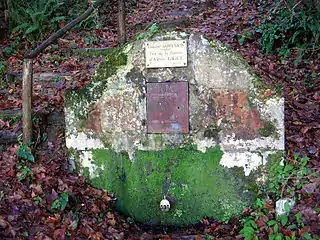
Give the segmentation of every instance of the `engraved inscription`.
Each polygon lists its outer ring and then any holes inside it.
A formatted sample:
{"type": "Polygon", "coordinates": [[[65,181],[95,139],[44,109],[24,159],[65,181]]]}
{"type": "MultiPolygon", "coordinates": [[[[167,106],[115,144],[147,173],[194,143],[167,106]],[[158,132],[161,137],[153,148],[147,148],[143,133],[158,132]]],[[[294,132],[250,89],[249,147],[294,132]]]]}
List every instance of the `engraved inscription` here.
{"type": "Polygon", "coordinates": [[[147,83],[147,129],[149,133],[189,133],[189,124],[188,101],[188,82],[173,82],[171,83],[147,83]]]}
{"type": "Polygon", "coordinates": [[[150,41],[145,43],[146,63],[146,67],[149,68],[172,67],[180,67],[187,66],[187,40],[169,40],[167,41],[150,41]]]}

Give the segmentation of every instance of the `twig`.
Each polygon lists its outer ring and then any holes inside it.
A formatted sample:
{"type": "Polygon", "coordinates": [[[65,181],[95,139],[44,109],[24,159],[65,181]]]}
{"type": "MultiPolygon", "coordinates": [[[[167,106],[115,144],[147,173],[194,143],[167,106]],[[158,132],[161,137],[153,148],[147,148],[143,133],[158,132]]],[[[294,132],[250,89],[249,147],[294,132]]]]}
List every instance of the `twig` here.
{"type": "MultiPolygon", "coordinates": [[[[320,173],[320,170],[317,171],[312,173],[307,176],[300,178],[296,177],[292,177],[293,173],[289,175],[285,182],[285,183],[282,188],[281,193],[281,197],[282,199],[283,195],[285,188],[286,187],[289,180],[291,179],[298,180],[302,179],[306,179],[318,173],[320,173]]],[[[318,168],[312,168],[315,169],[320,169],[318,168]]]]}
{"type": "Polygon", "coordinates": [[[289,8],[290,11],[294,13],[294,9],[303,1],[301,0],[299,2],[292,7],[292,9],[289,8]]]}
{"type": "Polygon", "coordinates": [[[291,180],[292,178],[293,172],[292,175],[291,173],[287,179],[286,179],[285,183],[282,188],[280,197],[282,198],[283,196],[284,190],[287,185],[287,184],[290,178],[291,180]]]}

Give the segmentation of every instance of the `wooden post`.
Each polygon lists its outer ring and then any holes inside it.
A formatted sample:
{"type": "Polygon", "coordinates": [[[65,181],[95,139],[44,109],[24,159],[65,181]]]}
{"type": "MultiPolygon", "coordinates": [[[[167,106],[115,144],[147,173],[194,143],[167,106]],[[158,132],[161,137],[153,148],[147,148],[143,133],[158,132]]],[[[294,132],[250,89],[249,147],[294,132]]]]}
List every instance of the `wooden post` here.
{"type": "Polygon", "coordinates": [[[32,141],[32,95],[33,91],[32,87],[33,83],[33,59],[35,58],[45,49],[53,42],[67,33],[71,29],[79,23],[87,18],[94,10],[96,8],[106,1],[104,0],[98,0],[91,4],[90,4],[89,8],[78,17],[70,22],[62,28],[60,29],[43,42],[35,49],[30,53],[26,55],[23,64],[23,87],[22,100],[22,104],[23,118],[22,116],[23,124],[23,143],[27,144],[32,141]]]}
{"type": "Polygon", "coordinates": [[[33,86],[32,88],[33,82],[33,59],[27,58],[25,58],[23,64],[23,82],[22,103],[22,109],[23,115],[22,113],[23,127],[23,143],[26,144],[31,142],[32,140],[32,98],[33,86]]]}
{"type": "Polygon", "coordinates": [[[118,31],[118,40],[120,44],[121,45],[125,43],[126,41],[126,36],[125,19],[125,0],[118,0],[118,31]]]}

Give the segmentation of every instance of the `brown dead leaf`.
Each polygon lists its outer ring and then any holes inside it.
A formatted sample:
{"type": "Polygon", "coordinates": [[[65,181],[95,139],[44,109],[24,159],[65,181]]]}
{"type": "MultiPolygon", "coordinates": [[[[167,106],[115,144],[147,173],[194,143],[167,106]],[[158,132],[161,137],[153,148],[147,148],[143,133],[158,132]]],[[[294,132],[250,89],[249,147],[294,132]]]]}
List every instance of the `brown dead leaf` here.
{"type": "Polygon", "coordinates": [[[101,211],[99,207],[95,204],[93,204],[95,203],[91,204],[90,208],[90,212],[92,212],[96,214],[99,214],[101,211]]]}
{"type": "Polygon", "coordinates": [[[61,218],[60,214],[56,214],[53,216],[49,216],[47,220],[48,223],[58,224],[61,220],[61,218]]]}
{"type": "Polygon", "coordinates": [[[104,238],[101,232],[95,232],[91,234],[90,233],[89,239],[98,240],[104,239],[104,238]]]}
{"type": "Polygon", "coordinates": [[[115,226],[117,223],[115,219],[114,218],[109,220],[108,219],[108,223],[113,226],[115,226]]]}
{"type": "Polygon", "coordinates": [[[48,236],[42,233],[39,234],[39,235],[34,238],[37,240],[51,240],[53,239],[48,236]]]}
{"type": "Polygon", "coordinates": [[[66,233],[65,229],[57,229],[55,230],[53,235],[54,239],[59,240],[64,240],[65,238],[65,231],[66,233]]]}
{"type": "Polygon", "coordinates": [[[9,123],[4,121],[0,119],[0,129],[8,128],[9,127],[9,123]]]}
{"type": "Polygon", "coordinates": [[[68,227],[68,229],[72,231],[76,229],[78,225],[77,222],[77,220],[73,220],[75,221],[72,221],[68,227]]]}
{"type": "Polygon", "coordinates": [[[113,199],[109,196],[107,191],[105,190],[103,190],[102,198],[106,201],[108,202],[112,200],[113,199]]]}
{"type": "Polygon", "coordinates": [[[95,232],[88,224],[85,220],[83,220],[80,227],[80,232],[87,237],[88,237],[95,232]]]}

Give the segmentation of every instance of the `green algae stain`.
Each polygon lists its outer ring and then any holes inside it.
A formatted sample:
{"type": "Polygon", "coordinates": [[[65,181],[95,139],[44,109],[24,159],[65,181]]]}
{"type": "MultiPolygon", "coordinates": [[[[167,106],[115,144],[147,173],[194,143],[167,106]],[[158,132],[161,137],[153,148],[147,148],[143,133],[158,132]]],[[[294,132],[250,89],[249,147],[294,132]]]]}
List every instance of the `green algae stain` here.
{"type": "Polygon", "coordinates": [[[272,136],[277,139],[279,139],[279,133],[277,131],[276,123],[272,121],[268,120],[265,120],[264,123],[263,127],[259,129],[259,132],[261,136],[266,137],[272,136]]]}
{"type": "Polygon", "coordinates": [[[115,193],[118,199],[117,206],[121,212],[132,217],[139,222],[155,225],[185,225],[195,223],[205,216],[211,216],[219,219],[226,220],[241,213],[242,209],[250,204],[253,198],[245,191],[249,184],[248,179],[244,176],[242,168],[224,168],[219,163],[223,153],[218,147],[209,149],[203,153],[190,146],[182,149],[173,149],[167,148],[160,151],[136,151],[134,155],[134,162],[130,161],[129,156],[125,153],[117,153],[111,150],[92,150],[93,157],[98,167],[98,176],[90,181],[96,187],[103,188],[115,193]],[[171,208],[169,212],[160,212],[159,204],[164,194],[171,203],[171,208]]]}

